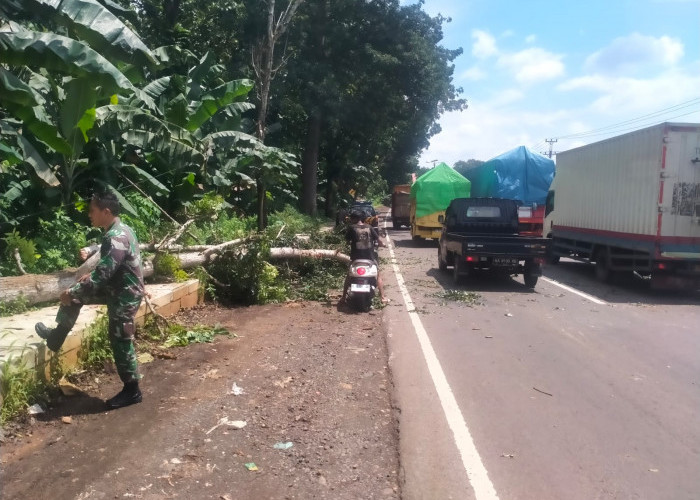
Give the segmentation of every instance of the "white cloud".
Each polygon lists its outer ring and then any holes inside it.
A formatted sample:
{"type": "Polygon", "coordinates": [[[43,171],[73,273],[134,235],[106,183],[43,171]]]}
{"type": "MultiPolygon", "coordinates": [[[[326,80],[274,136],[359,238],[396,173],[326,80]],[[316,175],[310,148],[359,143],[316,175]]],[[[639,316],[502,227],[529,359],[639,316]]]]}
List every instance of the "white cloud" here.
{"type": "MultiPolygon", "coordinates": [[[[650,110],[658,110],[678,104],[698,97],[698,88],[700,88],[700,72],[696,66],[687,71],[676,69],[671,69],[653,78],[647,79],[598,75],[587,76],[573,79],[559,85],[556,89],[564,91],[587,90],[600,93],[589,105],[592,111],[609,116],[616,116],[621,113],[630,113],[642,115],[650,110]]],[[[691,109],[679,109],[677,114],[681,114],[691,109]]]]}
{"type": "Polygon", "coordinates": [[[533,47],[518,52],[507,54],[502,54],[498,60],[499,64],[509,69],[515,76],[516,80],[522,83],[527,83],[548,80],[562,76],[566,70],[561,60],[563,56],[549,52],[543,49],[533,47]]]}
{"type": "Polygon", "coordinates": [[[485,71],[480,68],[476,66],[472,66],[460,74],[460,79],[468,80],[472,81],[476,81],[485,79],[487,75],[485,71]]]}
{"type": "Polygon", "coordinates": [[[680,40],[666,36],[656,37],[642,35],[638,33],[634,33],[628,36],[616,38],[606,47],[592,54],[586,59],[585,68],[590,71],[606,74],[627,74],[646,69],[672,66],[682,58],[684,53],[684,46],[680,40]]]}
{"type": "Polygon", "coordinates": [[[530,44],[535,42],[537,37],[535,34],[531,34],[526,37],[525,40],[526,43],[530,44]]]}
{"type": "Polygon", "coordinates": [[[475,41],[472,47],[472,54],[479,59],[484,59],[498,54],[495,38],[490,34],[481,30],[474,30],[472,33],[472,37],[475,41]]]}

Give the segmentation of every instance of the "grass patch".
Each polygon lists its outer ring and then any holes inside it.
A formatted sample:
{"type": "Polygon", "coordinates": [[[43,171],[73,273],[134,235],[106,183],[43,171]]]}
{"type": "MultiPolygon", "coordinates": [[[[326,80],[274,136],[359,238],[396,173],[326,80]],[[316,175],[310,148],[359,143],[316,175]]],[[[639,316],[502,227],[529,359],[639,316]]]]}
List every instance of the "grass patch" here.
{"type": "Polygon", "coordinates": [[[470,307],[478,306],[483,304],[482,296],[478,293],[459,290],[445,290],[429,295],[441,300],[443,305],[448,302],[458,302],[463,303],[470,307]]]}
{"type": "Polygon", "coordinates": [[[30,308],[28,299],[22,295],[19,295],[17,298],[7,301],[0,302],[0,317],[13,316],[11,315],[20,314],[29,310],[30,308]]]}
{"type": "Polygon", "coordinates": [[[83,336],[79,353],[79,361],[82,367],[89,370],[99,370],[104,368],[105,363],[113,361],[112,351],[108,336],[108,318],[106,314],[102,314],[90,325],[86,329],[83,336]]]}
{"type": "Polygon", "coordinates": [[[0,392],[3,398],[0,413],[0,423],[4,424],[24,413],[29,406],[37,402],[45,402],[49,399],[47,383],[36,376],[36,371],[28,367],[25,362],[19,359],[10,358],[0,365],[0,392]]]}

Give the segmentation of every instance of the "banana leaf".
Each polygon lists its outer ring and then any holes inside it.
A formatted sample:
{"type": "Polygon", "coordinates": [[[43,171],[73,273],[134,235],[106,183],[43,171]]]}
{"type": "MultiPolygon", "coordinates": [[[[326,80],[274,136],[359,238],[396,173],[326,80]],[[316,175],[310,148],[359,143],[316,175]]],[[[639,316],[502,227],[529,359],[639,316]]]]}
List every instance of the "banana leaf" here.
{"type": "Polygon", "coordinates": [[[121,90],[128,94],[133,91],[133,86],[121,72],[105,58],[85,44],[70,38],[50,33],[40,33],[26,30],[17,32],[0,32],[0,63],[46,69],[59,72],[77,77],[90,77],[94,85],[102,88],[102,95],[109,96],[121,90]]]}
{"type": "Polygon", "coordinates": [[[6,136],[12,137],[22,152],[22,157],[33,169],[39,178],[43,180],[48,185],[53,187],[61,185],[58,179],[54,174],[51,168],[41,155],[31,143],[30,141],[21,134],[13,127],[5,121],[0,120],[0,133],[6,136]]]}
{"type": "Polygon", "coordinates": [[[72,153],[72,149],[68,142],[61,136],[58,129],[48,116],[43,106],[44,98],[30,87],[4,68],[0,67],[0,104],[13,116],[22,122],[22,127],[33,134],[40,140],[55,150],[68,156],[72,153]]]}
{"type": "Polygon", "coordinates": [[[155,58],[151,52],[139,37],[109,10],[99,3],[93,0],[62,0],[58,2],[54,0],[25,0],[27,7],[44,18],[67,28],[76,38],[84,41],[96,51],[112,60],[119,60],[153,68],[157,65],[155,58]]]}
{"type": "Polygon", "coordinates": [[[186,128],[191,131],[197,130],[208,120],[221,109],[230,105],[248,94],[253,87],[253,81],[246,79],[242,79],[228,82],[210,91],[191,107],[191,114],[186,128]]]}

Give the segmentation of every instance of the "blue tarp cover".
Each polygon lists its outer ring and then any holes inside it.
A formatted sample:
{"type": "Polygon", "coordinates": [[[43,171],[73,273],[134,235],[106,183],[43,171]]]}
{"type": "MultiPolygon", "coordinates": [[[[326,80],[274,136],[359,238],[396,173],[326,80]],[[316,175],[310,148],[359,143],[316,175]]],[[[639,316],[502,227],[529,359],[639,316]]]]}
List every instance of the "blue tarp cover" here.
{"type": "Polygon", "coordinates": [[[508,199],[519,200],[527,204],[536,203],[540,205],[544,204],[547,194],[555,173],[555,163],[549,158],[532,151],[524,146],[516,148],[491,159],[466,175],[472,183],[472,197],[495,197],[508,199]]]}

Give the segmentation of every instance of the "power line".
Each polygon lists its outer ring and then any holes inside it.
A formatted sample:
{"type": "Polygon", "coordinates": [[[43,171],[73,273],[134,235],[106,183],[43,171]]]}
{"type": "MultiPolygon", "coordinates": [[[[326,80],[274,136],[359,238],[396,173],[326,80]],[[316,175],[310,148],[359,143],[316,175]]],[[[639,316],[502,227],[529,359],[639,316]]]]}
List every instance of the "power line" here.
{"type": "MultiPolygon", "coordinates": [[[[677,111],[699,104],[700,104],[700,98],[695,98],[651,113],[596,129],[562,136],[558,136],[558,139],[562,139],[581,138],[593,135],[600,135],[601,133],[614,132],[614,129],[621,128],[636,122],[647,121],[651,118],[657,117],[666,113],[677,111]]],[[[700,109],[674,117],[675,118],[700,111],[700,109]]]]}
{"type": "MultiPolygon", "coordinates": [[[[637,130],[653,125],[658,124],[658,119],[638,124],[626,128],[614,130],[606,130],[598,132],[585,134],[580,136],[560,136],[559,139],[564,139],[568,140],[582,138],[586,138],[604,135],[620,134],[637,130]]],[[[695,110],[670,117],[667,117],[664,121],[672,120],[678,118],[692,114],[699,113],[700,109],[695,110]]]]}

